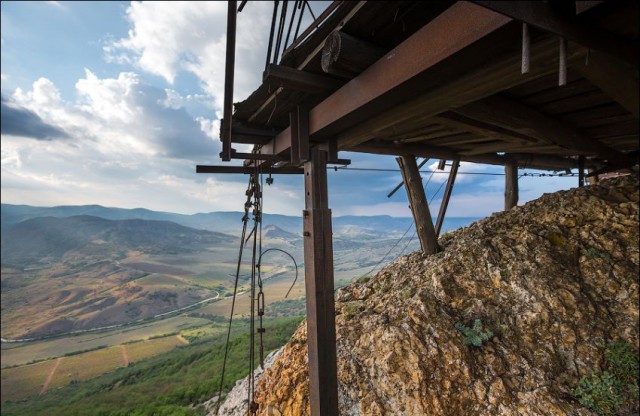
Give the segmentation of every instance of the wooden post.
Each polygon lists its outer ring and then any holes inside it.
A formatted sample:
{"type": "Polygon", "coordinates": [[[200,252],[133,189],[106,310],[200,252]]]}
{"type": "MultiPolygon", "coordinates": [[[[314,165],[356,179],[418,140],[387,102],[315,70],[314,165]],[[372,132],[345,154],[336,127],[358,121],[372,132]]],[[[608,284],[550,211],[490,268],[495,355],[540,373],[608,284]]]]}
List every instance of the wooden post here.
{"type": "Polygon", "coordinates": [[[516,206],[518,202],[519,191],[518,190],[518,165],[516,161],[509,161],[505,166],[505,212],[516,206]]]}
{"type": "Polygon", "coordinates": [[[448,180],[443,198],[441,204],[440,210],[437,219],[435,229],[436,236],[439,236],[441,230],[448,206],[449,202],[452,192],[452,190],[460,163],[459,159],[453,160],[453,162],[448,180]]]}
{"type": "Polygon", "coordinates": [[[578,171],[579,182],[578,187],[583,187],[585,183],[585,157],[583,156],[579,156],[578,161],[578,166],[579,164],[578,171]]]}
{"type": "Polygon", "coordinates": [[[422,184],[420,174],[417,166],[416,159],[413,155],[397,157],[396,159],[401,170],[411,209],[422,250],[424,254],[434,254],[440,250],[437,244],[437,237],[422,184]]]}
{"type": "Polygon", "coordinates": [[[305,277],[307,316],[307,332],[310,404],[312,416],[338,416],[336,345],[332,233],[331,212],[328,207],[327,175],[326,170],[327,157],[326,153],[315,148],[311,152],[310,160],[304,163],[305,193],[305,208],[303,212],[305,277]]]}

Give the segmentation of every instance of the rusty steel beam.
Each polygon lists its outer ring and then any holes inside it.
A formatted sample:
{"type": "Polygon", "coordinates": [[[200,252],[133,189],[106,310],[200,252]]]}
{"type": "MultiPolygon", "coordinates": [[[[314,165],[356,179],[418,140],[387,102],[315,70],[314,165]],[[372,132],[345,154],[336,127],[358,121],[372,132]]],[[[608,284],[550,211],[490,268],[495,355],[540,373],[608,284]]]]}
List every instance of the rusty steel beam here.
{"type": "Polygon", "coordinates": [[[225,70],[225,83],[224,92],[223,115],[222,135],[221,139],[222,143],[222,151],[219,155],[223,161],[231,161],[231,139],[232,123],[233,101],[234,74],[235,62],[236,27],[237,7],[237,1],[231,0],[228,2],[226,51],[225,70]]]}

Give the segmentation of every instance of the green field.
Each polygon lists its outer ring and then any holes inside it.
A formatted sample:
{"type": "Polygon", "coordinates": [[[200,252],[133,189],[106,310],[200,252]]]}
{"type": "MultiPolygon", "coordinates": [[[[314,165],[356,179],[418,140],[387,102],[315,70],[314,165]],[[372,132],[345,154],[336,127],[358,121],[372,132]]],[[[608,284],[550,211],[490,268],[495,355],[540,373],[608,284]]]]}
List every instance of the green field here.
{"type": "MultiPolygon", "coordinates": [[[[48,390],[46,394],[23,401],[3,402],[2,416],[29,416],[33,415],[74,416],[176,415],[193,416],[203,414],[203,409],[192,407],[212,397],[217,390],[224,351],[224,337],[204,337],[197,342],[183,346],[88,380],[68,385],[59,389],[48,390]]],[[[229,352],[224,387],[226,391],[248,373],[247,353],[248,349],[247,320],[240,320],[235,323],[229,352]]],[[[300,323],[301,317],[289,317],[269,320],[265,322],[266,329],[265,348],[267,352],[277,348],[287,341],[300,323]]],[[[42,382],[37,380],[34,384],[36,393],[42,382]]],[[[223,327],[224,323],[211,323],[223,327]]]]}
{"type": "Polygon", "coordinates": [[[42,362],[8,369],[0,370],[1,378],[1,387],[0,392],[2,402],[9,400],[19,400],[39,393],[48,375],[54,366],[56,359],[42,362]]]}
{"type": "Polygon", "coordinates": [[[2,344],[1,355],[1,361],[3,367],[25,364],[34,360],[40,360],[54,358],[69,353],[91,349],[101,346],[112,346],[178,332],[190,328],[198,327],[208,324],[210,320],[179,315],[161,320],[134,326],[96,333],[90,333],[69,337],[45,340],[39,342],[2,344]]]}
{"type": "Polygon", "coordinates": [[[169,351],[178,346],[185,345],[175,336],[169,336],[167,337],[147,340],[125,345],[129,358],[129,362],[133,363],[149,357],[169,351]]]}

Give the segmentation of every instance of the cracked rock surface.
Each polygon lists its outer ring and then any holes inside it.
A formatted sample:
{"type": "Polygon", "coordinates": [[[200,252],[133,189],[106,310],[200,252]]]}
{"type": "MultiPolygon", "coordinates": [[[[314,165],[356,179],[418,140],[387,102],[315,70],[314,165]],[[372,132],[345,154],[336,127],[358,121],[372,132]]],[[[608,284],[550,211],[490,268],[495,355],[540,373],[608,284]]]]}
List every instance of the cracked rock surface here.
{"type": "MultiPolygon", "coordinates": [[[[366,283],[355,283],[336,292],[336,315],[340,414],[352,415],[592,415],[573,398],[571,392],[582,377],[603,367],[605,345],[611,340],[623,340],[638,348],[638,182],[636,177],[620,177],[595,185],[545,195],[527,204],[490,217],[441,237],[442,252],[427,257],[418,252],[398,258],[366,283]],[[463,344],[464,335],[453,326],[458,322],[470,328],[476,318],[494,335],[479,348],[463,344]]],[[[309,415],[306,333],[304,322],[272,365],[261,378],[256,395],[260,415],[309,415]]]]}

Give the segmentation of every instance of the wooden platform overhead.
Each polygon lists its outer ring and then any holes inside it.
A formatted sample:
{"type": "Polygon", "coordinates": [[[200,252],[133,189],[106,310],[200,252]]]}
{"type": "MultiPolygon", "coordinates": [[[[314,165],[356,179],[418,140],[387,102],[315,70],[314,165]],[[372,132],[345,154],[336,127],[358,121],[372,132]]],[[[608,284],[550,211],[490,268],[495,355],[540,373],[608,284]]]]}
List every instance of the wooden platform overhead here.
{"type": "MultiPolygon", "coordinates": [[[[397,156],[423,253],[432,254],[439,251],[438,238],[460,161],[505,165],[505,210],[518,204],[518,168],[557,170],[578,168],[582,187],[586,167],[595,173],[638,168],[639,94],[638,59],[638,0],[579,1],[563,0],[454,2],[442,1],[335,1],[306,29],[288,41],[295,15],[286,13],[288,2],[275,2],[262,85],[245,100],[232,106],[237,1],[229,1],[224,116],[221,124],[222,160],[244,159],[244,166],[198,166],[198,173],[250,173],[255,181],[259,173],[304,174],[305,191],[304,230],[310,408],[313,416],[338,415],[338,392],[335,335],[332,228],[326,173],[327,164],[344,163],[338,156],[340,150],[397,156]],[[416,161],[419,157],[453,161],[435,227],[416,161]],[[254,144],[252,153],[235,152],[233,144],[254,144]],[[286,16],[291,16],[288,31],[283,37],[286,16]]],[[[305,11],[306,1],[295,1],[292,9],[305,11]]],[[[249,409],[255,413],[259,404],[252,402],[249,409]]]]}
{"type": "Polygon", "coordinates": [[[264,159],[245,161],[246,165],[258,164],[299,167],[305,159],[296,148],[324,143],[328,148],[377,154],[408,155],[502,165],[513,162],[522,167],[555,170],[576,167],[582,155],[588,168],[610,170],[637,166],[639,106],[638,101],[638,1],[571,2],[552,0],[547,2],[355,1],[336,2],[332,14],[317,23],[316,30],[287,50],[277,63],[267,66],[263,84],[244,101],[234,104],[231,143],[253,143],[264,159]],[[291,130],[292,120],[295,124],[301,115],[308,124],[308,136],[291,130]],[[523,74],[523,60],[528,61],[528,71],[523,74]]]}

